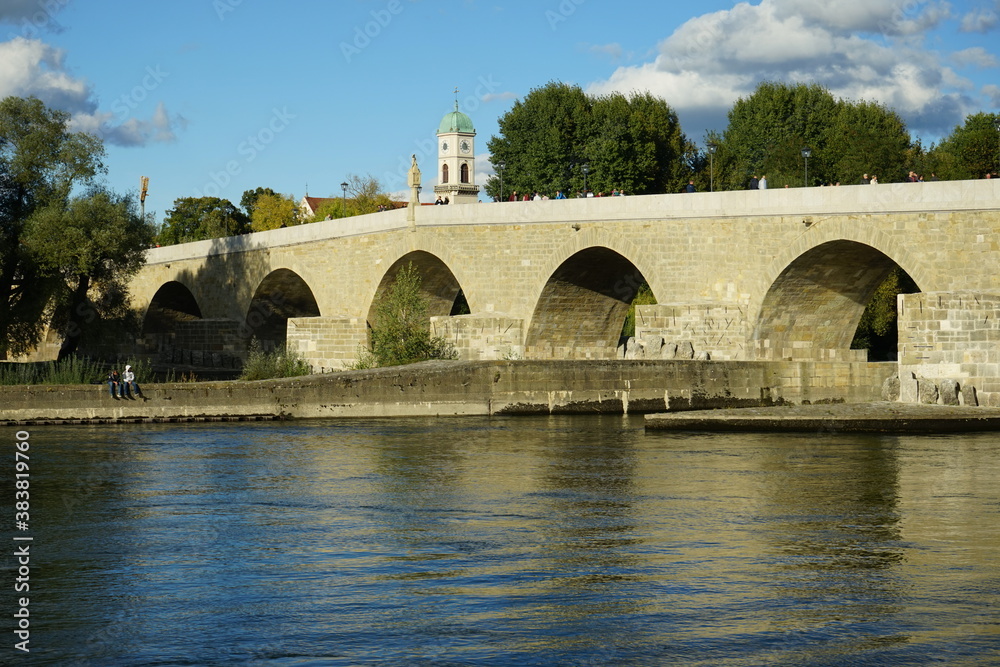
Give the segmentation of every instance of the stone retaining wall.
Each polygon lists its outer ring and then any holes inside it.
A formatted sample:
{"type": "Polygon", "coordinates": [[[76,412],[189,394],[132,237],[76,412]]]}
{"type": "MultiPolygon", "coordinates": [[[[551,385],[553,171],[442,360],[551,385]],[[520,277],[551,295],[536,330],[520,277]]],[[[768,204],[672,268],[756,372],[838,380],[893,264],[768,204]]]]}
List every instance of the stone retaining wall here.
{"type": "Polygon", "coordinates": [[[619,361],[536,361],[432,362],[392,368],[345,372],[269,381],[181,383],[143,386],[146,401],[113,400],[104,385],[0,387],[0,421],[102,420],[147,418],[164,419],[187,419],[210,416],[369,417],[381,416],[657,412],[667,410],[833,402],[866,402],[879,400],[883,382],[896,374],[896,364],[777,362],[619,361]]]}

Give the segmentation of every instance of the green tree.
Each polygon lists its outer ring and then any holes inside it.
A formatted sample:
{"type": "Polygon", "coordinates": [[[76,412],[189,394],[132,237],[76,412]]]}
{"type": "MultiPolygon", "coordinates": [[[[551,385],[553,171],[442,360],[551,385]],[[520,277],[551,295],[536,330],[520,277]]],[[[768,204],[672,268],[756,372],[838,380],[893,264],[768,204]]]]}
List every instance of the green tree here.
{"type": "MultiPolygon", "coordinates": [[[[626,96],[617,93],[599,97],[588,96],[577,86],[556,81],[532,91],[499,120],[499,134],[488,141],[492,164],[504,163],[503,186],[505,198],[516,190],[521,193],[537,191],[551,195],[557,191],[572,192],[584,190],[584,180],[588,189],[598,191],[620,188],[633,195],[676,190],[686,175],[684,164],[689,145],[682,132],[676,115],[666,102],[647,93],[626,96]],[[585,180],[583,172],[584,164],[590,168],[585,180]]],[[[490,198],[500,196],[499,176],[488,179],[485,189],[490,198]]]]}
{"type": "Polygon", "coordinates": [[[870,361],[891,360],[898,349],[898,327],[897,294],[907,294],[919,292],[919,288],[908,274],[897,266],[875,291],[868,304],[860,320],[851,345],[851,349],[867,349],[870,361]]]}
{"type": "Polygon", "coordinates": [[[374,320],[370,334],[371,345],[368,353],[369,359],[361,359],[361,366],[371,365],[384,366],[398,365],[433,359],[455,359],[457,355],[452,346],[442,338],[430,336],[427,299],[421,294],[421,280],[417,270],[411,262],[400,270],[389,287],[376,303],[374,320]]]}
{"type": "MultiPolygon", "coordinates": [[[[582,165],[587,162],[586,143],[590,133],[592,101],[579,87],[557,82],[551,82],[545,86],[531,91],[523,101],[517,100],[512,109],[498,120],[499,134],[487,141],[493,164],[505,162],[504,179],[504,193],[540,191],[553,194],[558,190],[583,190],[582,165]]],[[[490,179],[484,187],[490,197],[499,197],[499,184],[490,179]]]]}
{"type": "Polygon", "coordinates": [[[242,234],[249,232],[249,219],[228,200],[212,197],[190,198],[176,198],[173,209],[169,209],[163,225],[156,238],[156,242],[161,245],[169,245],[242,234]]]}
{"type": "Polygon", "coordinates": [[[862,174],[876,175],[881,182],[898,182],[904,180],[909,170],[915,168],[912,141],[904,122],[896,112],[880,104],[865,101],[855,102],[840,100],[821,147],[825,156],[828,181],[849,184],[858,183],[862,174]]]}
{"type": "Polygon", "coordinates": [[[800,151],[807,146],[814,152],[809,162],[810,185],[828,180],[827,157],[824,153],[826,131],[836,114],[836,102],[831,93],[818,85],[793,85],[763,81],[749,97],[738,99],[728,114],[728,126],[723,134],[715,160],[716,189],[744,189],[753,176],[767,175],[772,187],[779,187],[786,184],[799,185],[803,184],[804,164],[800,151]]]}
{"type": "Polygon", "coordinates": [[[252,218],[255,206],[259,198],[265,195],[280,196],[274,190],[270,188],[259,187],[253,190],[245,190],[240,201],[240,205],[248,218],[252,218]]]}
{"type": "Polygon", "coordinates": [[[299,206],[292,198],[274,194],[262,194],[255,202],[252,208],[250,227],[252,231],[262,231],[287,227],[299,224],[299,206]]]}
{"type": "Polygon", "coordinates": [[[128,282],[143,265],[145,252],[153,238],[153,227],[141,218],[135,199],[131,195],[119,196],[105,189],[96,188],[85,194],[74,198],[66,205],[56,202],[37,211],[30,219],[23,241],[46,275],[55,277],[58,288],[53,295],[51,327],[61,334],[63,341],[59,354],[60,360],[76,351],[87,328],[99,323],[124,317],[128,310],[128,282]]]}
{"type": "Polygon", "coordinates": [[[676,192],[688,181],[689,169],[685,167],[686,153],[690,147],[682,131],[677,115],[664,100],[647,93],[634,93],[629,97],[617,93],[594,99],[591,110],[591,129],[586,152],[589,158],[592,177],[588,177],[588,186],[591,190],[608,192],[617,188],[633,194],[676,192]]]}
{"type": "Polygon", "coordinates": [[[753,176],[767,175],[771,187],[804,185],[806,163],[801,150],[808,147],[811,151],[808,161],[808,186],[830,183],[855,184],[863,173],[877,174],[883,182],[901,181],[906,176],[911,155],[911,139],[903,121],[896,112],[876,103],[837,99],[826,89],[818,85],[763,82],[750,97],[738,99],[729,113],[729,124],[718,145],[715,163],[717,189],[743,189],[753,176]]]}
{"type": "Polygon", "coordinates": [[[947,179],[970,179],[983,178],[986,173],[1000,173],[1000,138],[995,124],[1000,115],[981,112],[967,116],[963,125],[957,127],[937,146],[930,151],[931,163],[938,176],[947,179]]]}
{"type": "Polygon", "coordinates": [[[37,98],[6,97],[0,103],[0,358],[22,354],[34,348],[44,326],[43,316],[53,290],[59,286],[56,280],[46,276],[22,239],[31,216],[41,207],[65,205],[74,186],[91,183],[97,175],[105,172],[103,144],[96,137],[82,133],[73,133],[68,130],[69,114],[49,109],[37,98]]]}

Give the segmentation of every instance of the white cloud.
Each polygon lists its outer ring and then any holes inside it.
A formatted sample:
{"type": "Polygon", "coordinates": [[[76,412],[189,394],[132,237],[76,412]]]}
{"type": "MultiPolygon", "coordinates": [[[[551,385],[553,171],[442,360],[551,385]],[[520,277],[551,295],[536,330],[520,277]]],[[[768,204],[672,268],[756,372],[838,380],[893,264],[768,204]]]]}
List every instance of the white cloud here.
{"type": "MultiPolygon", "coordinates": [[[[696,140],[705,130],[725,127],[725,115],[738,98],[749,96],[761,81],[818,83],[840,97],[878,101],[896,109],[914,130],[935,132],[952,128],[972,104],[966,95],[972,84],[945,65],[940,54],[924,47],[921,34],[951,16],[947,3],[906,0],[845,0],[835,3],[818,3],[813,0],[762,0],[757,6],[742,2],[733,7],[689,20],[661,43],[655,61],[636,66],[619,67],[608,80],[592,83],[587,92],[599,94],[615,91],[647,90],[666,99],[678,112],[686,132],[696,140]]],[[[990,54],[971,51],[964,56],[985,62],[990,54]]]]}
{"type": "MultiPolygon", "coordinates": [[[[48,106],[71,114],[71,126],[74,131],[84,131],[94,133],[110,143],[125,146],[134,146],[175,140],[175,127],[183,127],[185,120],[179,116],[171,117],[161,101],[150,119],[144,120],[125,113],[114,114],[99,110],[91,85],[83,79],[70,75],[65,65],[65,52],[39,41],[17,37],[9,41],[0,43],[0,98],[9,96],[36,97],[48,106]]],[[[120,106],[122,110],[129,112],[128,106],[120,106]]]]}
{"type": "Polygon", "coordinates": [[[951,54],[951,60],[959,66],[973,66],[983,68],[988,68],[997,67],[1000,63],[996,55],[990,53],[981,47],[972,47],[951,54]]]}
{"type": "Polygon", "coordinates": [[[995,108],[1000,108],[1000,86],[993,84],[985,85],[982,90],[983,94],[990,100],[990,104],[995,108]]]}
{"type": "Polygon", "coordinates": [[[973,32],[980,33],[986,33],[993,29],[1000,21],[1000,17],[997,12],[990,9],[980,8],[968,13],[962,17],[960,25],[960,31],[969,33],[973,32]]]}

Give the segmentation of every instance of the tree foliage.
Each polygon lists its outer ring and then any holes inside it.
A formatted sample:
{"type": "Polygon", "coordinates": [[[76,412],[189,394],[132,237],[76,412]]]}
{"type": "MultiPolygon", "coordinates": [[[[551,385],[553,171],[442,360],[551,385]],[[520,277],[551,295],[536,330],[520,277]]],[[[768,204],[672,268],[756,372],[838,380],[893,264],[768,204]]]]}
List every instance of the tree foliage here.
{"type": "Polygon", "coordinates": [[[256,199],[252,209],[252,213],[250,225],[251,230],[255,232],[283,228],[299,224],[299,206],[292,198],[274,194],[263,194],[256,199]]]}
{"type": "Polygon", "coordinates": [[[96,188],[85,194],[71,199],[68,204],[53,203],[37,211],[30,219],[23,242],[35,258],[45,275],[57,278],[51,300],[52,317],[50,326],[61,334],[63,341],[59,359],[75,352],[87,329],[94,331],[100,322],[119,321],[127,317],[128,282],[143,266],[145,250],[150,246],[153,236],[153,227],[141,218],[135,199],[129,195],[119,195],[102,188],[96,188]]]}
{"type": "Polygon", "coordinates": [[[947,179],[968,179],[983,178],[987,173],[1000,174],[1000,133],[997,129],[996,122],[1000,118],[1000,114],[978,113],[967,117],[962,125],[955,127],[951,134],[929,152],[929,166],[941,177],[947,179]]]}
{"type": "MultiPolygon", "coordinates": [[[[540,192],[553,196],[557,191],[574,192],[587,188],[594,191],[622,189],[631,194],[646,194],[677,190],[685,177],[684,160],[689,145],[682,132],[676,114],[665,101],[647,93],[625,96],[618,93],[599,97],[588,96],[577,86],[551,81],[545,86],[533,90],[498,121],[500,134],[489,139],[488,146],[494,167],[504,162],[503,187],[505,197],[514,192],[540,192]],[[588,165],[589,173],[584,177],[583,166],[588,165]]],[[[499,175],[490,178],[485,187],[487,194],[496,199],[500,194],[499,175]]]]}
{"type": "Polygon", "coordinates": [[[854,184],[863,173],[876,174],[885,182],[902,180],[907,172],[907,162],[911,141],[905,125],[896,112],[876,103],[838,100],[826,89],[818,85],[763,82],[749,97],[738,99],[728,114],[729,124],[718,143],[718,151],[715,157],[716,189],[744,189],[753,176],[767,175],[771,187],[798,186],[805,184],[806,161],[802,154],[804,147],[812,150],[808,161],[808,185],[835,183],[854,184]]]}
{"type": "Polygon", "coordinates": [[[156,242],[161,245],[170,245],[243,234],[249,232],[249,220],[245,214],[228,200],[214,197],[202,197],[198,198],[184,197],[175,200],[173,209],[169,209],[163,225],[156,238],[156,242]]]}
{"type": "Polygon", "coordinates": [[[417,269],[410,263],[399,271],[390,286],[380,297],[375,306],[375,314],[370,333],[370,348],[360,361],[359,366],[392,366],[433,359],[453,359],[458,357],[453,347],[444,339],[430,335],[427,299],[421,294],[421,280],[417,269]]]}
{"type": "Polygon", "coordinates": [[[36,346],[45,323],[43,318],[53,291],[59,288],[58,277],[47,274],[35,255],[24,242],[26,230],[33,214],[41,208],[66,206],[73,187],[89,183],[106,170],[103,164],[104,150],[100,139],[83,133],[73,133],[68,130],[69,114],[49,109],[37,98],[6,97],[0,103],[0,358],[23,354],[36,346]]]}
{"type": "Polygon", "coordinates": [[[258,187],[256,189],[244,191],[240,201],[240,205],[248,218],[252,218],[255,206],[259,198],[265,195],[280,196],[272,188],[258,187]]]}
{"type": "Polygon", "coordinates": [[[373,176],[369,175],[361,176],[354,174],[349,174],[346,181],[348,185],[345,199],[342,193],[331,197],[329,201],[320,206],[312,220],[336,219],[378,212],[380,208],[391,209],[397,206],[397,202],[386,192],[381,182],[373,176]]]}
{"type": "Polygon", "coordinates": [[[851,345],[851,349],[868,349],[870,361],[890,360],[898,348],[897,307],[897,295],[901,293],[907,294],[918,292],[919,288],[908,274],[897,266],[874,292],[860,320],[851,345]]]}

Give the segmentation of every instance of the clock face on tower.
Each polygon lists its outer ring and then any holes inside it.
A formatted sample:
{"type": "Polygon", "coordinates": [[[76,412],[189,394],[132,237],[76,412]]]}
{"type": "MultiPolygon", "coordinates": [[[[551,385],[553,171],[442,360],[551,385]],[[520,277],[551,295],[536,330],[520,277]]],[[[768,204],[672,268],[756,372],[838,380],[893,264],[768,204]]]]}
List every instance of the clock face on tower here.
{"type": "Polygon", "coordinates": [[[449,147],[449,145],[447,141],[443,141],[441,145],[441,148],[442,152],[447,152],[449,147]]]}
{"type": "Polygon", "coordinates": [[[471,146],[469,142],[465,140],[463,140],[460,145],[460,149],[462,153],[469,153],[471,149],[471,146]]]}

